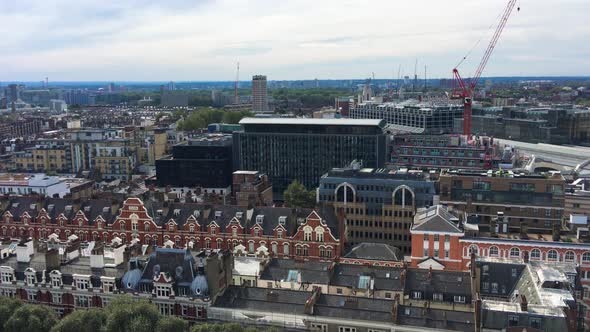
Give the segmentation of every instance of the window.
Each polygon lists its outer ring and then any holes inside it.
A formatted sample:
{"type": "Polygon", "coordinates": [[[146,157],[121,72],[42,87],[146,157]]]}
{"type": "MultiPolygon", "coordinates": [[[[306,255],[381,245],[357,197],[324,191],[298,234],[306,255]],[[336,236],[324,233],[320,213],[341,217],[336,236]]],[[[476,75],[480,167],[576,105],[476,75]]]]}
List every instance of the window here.
{"type": "Polygon", "coordinates": [[[574,252],[570,251],[568,251],[565,253],[564,260],[567,262],[574,262],[575,260],[575,256],[574,252]]]}
{"type": "Polygon", "coordinates": [[[283,234],[283,230],[282,229],[278,229],[277,232],[277,238],[282,238],[283,234]]]}
{"type": "Polygon", "coordinates": [[[312,241],[312,231],[311,227],[307,226],[304,229],[304,241],[312,241]]]}
{"type": "Polygon", "coordinates": [[[254,242],[249,242],[248,245],[248,251],[251,253],[255,252],[254,251],[254,242]]]}
{"type": "Polygon", "coordinates": [[[512,191],[518,191],[533,192],[535,189],[535,185],[531,183],[510,183],[511,192],[512,191]]]}
{"type": "Polygon", "coordinates": [[[465,296],[454,296],[454,302],[457,303],[465,303],[465,296]]]}
{"type": "Polygon", "coordinates": [[[582,258],[582,262],[585,263],[590,263],[590,252],[585,252],[584,254],[583,252],[582,258]]]}
{"type": "Polygon", "coordinates": [[[237,231],[237,227],[232,227],[232,237],[237,237],[238,235],[237,231]]]}
{"type": "Polygon", "coordinates": [[[336,291],[336,293],[340,295],[343,294],[343,289],[341,288],[337,288],[336,291]]]}
{"type": "Polygon", "coordinates": [[[339,326],[339,330],[337,331],[342,332],[355,332],[357,331],[356,328],[351,327],[339,326]]]}
{"type": "Polygon", "coordinates": [[[77,278],[79,279],[75,279],[76,288],[79,290],[84,290],[88,289],[89,283],[88,279],[84,278],[77,278]]]}
{"type": "Polygon", "coordinates": [[[31,291],[27,291],[27,298],[29,302],[36,302],[37,298],[37,290],[29,290],[31,291]]]}
{"type": "Polygon", "coordinates": [[[60,293],[52,293],[52,303],[57,304],[61,304],[62,302],[62,294],[60,293]]]}
{"type": "Polygon", "coordinates": [[[319,242],[323,242],[324,240],[324,228],[319,226],[315,228],[316,237],[316,241],[319,242]]]}
{"type": "Polygon", "coordinates": [[[188,316],[188,310],[189,306],[185,304],[182,304],[181,307],[181,315],[184,316],[188,316]]]}
{"type": "Polygon", "coordinates": [[[147,221],[145,224],[144,222],[144,231],[150,231],[150,225],[147,221]]]}
{"type": "Polygon", "coordinates": [[[519,258],[520,256],[520,249],[515,247],[510,249],[510,258],[519,258]]]}
{"type": "Polygon", "coordinates": [[[2,271],[1,275],[1,279],[2,283],[11,283],[13,279],[13,274],[9,271],[2,271]]]}
{"type": "Polygon", "coordinates": [[[288,243],[284,243],[283,248],[283,254],[285,255],[289,255],[289,245],[288,243]]]}
{"type": "Polygon", "coordinates": [[[133,220],[132,223],[132,231],[137,231],[138,229],[138,224],[137,220],[133,220]]]}
{"type": "Polygon", "coordinates": [[[530,320],[530,326],[533,328],[541,330],[541,328],[542,318],[538,317],[531,317],[530,320]]]}
{"type": "Polygon", "coordinates": [[[512,268],[511,271],[511,276],[513,277],[517,277],[517,270],[516,268],[512,268]]]}
{"type": "Polygon", "coordinates": [[[172,303],[157,303],[158,309],[159,307],[160,314],[166,316],[175,314],[174,313],[174,304],[172,303]]]}
{"type": "Polygon", "coordinates": [[[498,247],[495,246],[491,246],[489,249],[489,256],[492,257],[497,257],[499,256],[499,252],[498,247]]]}
{"type": "Polygon", "coordinates": [[[55,287],[60,287],[62,284],[61,276],[62,275],[59,274],[51,276],[52,282],[52,286],[55,287]]]}
{"type": "Polygon", "coordinates": [[[120,223],[120,230],[124,231],[125,229],[125,224],[122,220],[120,223]]]}
{"type": "Polygon", "coordinates": [[[271,245],[271,249],[272,253],[276,255],[277,253],[278,255],[278,248],[277,243],[272,243],[271,245]]]}
{"type": "Polygon", "coordinates": [[[547,253],[547,260],[550,261],[557,261],[558,259],[558,254],[556,250],[549,250],[547,253]]]}
{"type": "Polygon", "coordinates": [[[443,294],[441,293],[434,293],[433,296],[433,301],[437,301],[442,302],[443,300],[443,294]]]}
{"type": "Polygon", "coordinates": [[[74,303],[75,307],[86,308],[90,307],[90,298],[89,296],[81,295],[75,295],[74,298],[74,303]]]}
{"type": "Polygon", "coordinates": [[[422,297],[422,293],[419,291],[413,291],[412,294],[412,298],[415,299],[421,299],[422,297]]]}
{"type": "Polygon", "coordinates": [[[482,282],[482,290],[487,292],[489,289],[489,282],[482,282]]]}
{"type": "Polygon", "coordinates": [[[169,297],[171,293],[171,291],[170,286],[166,285],[157,285],[156,288],[156,296],[161,297],[169,297]]]}
{"type": "Polygon", "coordinates": [[[328,328],[327,324],[315,323],[312,322],[310,325],[311,329],[311,331],[316,332],[327,332],[328,330],[328,328]]]}
{"type": "Polygon", "coordinates": [[[258,228],[254,228],[254,237],[259,237],[260,235],[260,229],[258,228]]]}
{"type": "Polygon", "coordinates": [[[496,282],[492,283],[491,284],[491,292],[494,293],[498,293],[498,283],[494,283],[496,282]]]}
{"type": "Polygon", "coordinates": [[[385,293],[385,298],[387,299],[391,299],[392,297],[392,293],[388,292],[385,293]]]}
{"type": "Polygon", "coordinates": [[[514,315],[509,315],[508,318],[508,326],[517,326],[519,322],[519,317],[514,315]]]}
{"type": "Polygon", "coordinates": [[[469,255],[473,254],[478,255],[479,255],[479,247],[476,245],[471,245],[469,248],[469,255]]]}
{"type": "Polygon", "coordinates": [[[530,259],[533,260],[540,260],[541,258],[541,251],[538,249],[532,249],[530,253],[530,259]]]}

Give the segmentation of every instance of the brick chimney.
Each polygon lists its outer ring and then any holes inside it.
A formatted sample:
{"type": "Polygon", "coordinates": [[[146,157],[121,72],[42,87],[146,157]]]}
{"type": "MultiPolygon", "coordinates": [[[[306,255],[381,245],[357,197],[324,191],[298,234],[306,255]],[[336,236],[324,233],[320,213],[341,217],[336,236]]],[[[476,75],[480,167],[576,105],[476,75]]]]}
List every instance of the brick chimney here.
{"type": "Polygon", "coordinates": [[[396,294],[394,300],[392,307],[391,316],[392,314],[392,323],[397,324],[398,324],[398,319],[399,301],[399,294],[396,294]]]}

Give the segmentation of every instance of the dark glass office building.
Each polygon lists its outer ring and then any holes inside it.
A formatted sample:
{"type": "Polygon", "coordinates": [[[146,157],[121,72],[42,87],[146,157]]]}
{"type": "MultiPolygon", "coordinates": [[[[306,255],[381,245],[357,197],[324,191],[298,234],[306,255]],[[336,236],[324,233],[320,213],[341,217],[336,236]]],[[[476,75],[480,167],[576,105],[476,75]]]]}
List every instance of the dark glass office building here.
{"type": "Polygon", "coordinates": [[[281,198],[283,192],[292,181],[297,179],[309,189],[317,187],[321,176],[332,168],[348,166],[353,160],[361,160],[366,167],[379,168],[384,166],[386,158],[386,136],[383,129],[386,123],[382,120],[353,119],[312,119],[290,118],[246,118],[239,121],[244,130],[233,133],[234,145],[234,168],[238,169],[255,170],[268,174],[277,198],[281,198]]]}
{"type": "Polygon", "coordinates": [[[199,137],[190,139],[185,143],[178,144],[173,147],[172,155],[156,161],[156,176],[158,186],[187,187],[216,188],[226,188],[232,186],[232,135],[210,134],[199,137]]]}

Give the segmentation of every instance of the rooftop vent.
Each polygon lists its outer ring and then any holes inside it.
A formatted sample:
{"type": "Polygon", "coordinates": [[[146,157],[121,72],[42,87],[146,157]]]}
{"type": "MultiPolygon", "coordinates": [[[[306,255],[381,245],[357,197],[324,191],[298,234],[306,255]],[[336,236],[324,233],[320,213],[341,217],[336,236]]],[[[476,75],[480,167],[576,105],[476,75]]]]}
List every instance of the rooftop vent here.
{"type": "Polygon", "coordinates": [[[256,218],[256,223],[258,224],[262,224],[264,220],[264,215],[257,215],[256,218]]]}
{"type": "Polygon", "coordinates": [[[90,212],[91,208],[91,206],[85,206],[84,209],[85,212],[90,212]]]}
{"type": "Polygon", "coordinates": [[[49,204],[48,207],[48,211],[52,211],[54,208],[55,207],[54,204],[49,204]]]}
{"type": "Polygon", "coordinates": [[[200,216],[200,212],[199,210],[195,210],[193,213],[193,215],[196,219],[197,218],[200,216]]]}
{"type": "Polygon", "coordinates": [[[159,209],[156,211],[156,213],[158,216],[162,216],[163,214],[163,210],[159,209]]]}
{"type": "Polygon", "coordinates": [[[19,205],[19,203],[17,202],[13,203],[12,206],[13,208],[17,208],[19,205]]]}
{"type": "Polygon", "coordinates": [[[236,212],[235,218],[236,217],[238,219],[242,219],[243,216],[243,212],[239,211],[241,212],[236,212]]]}
{"type": "Polygon", "coordinates": [[[68,212],[70,212],[72,210],[72,206],[70,205],[66,205],[65,207],[65,211],[68,212]]]}
{"type": "Polygon", "coordinates": [[[110,212],[110,208],[108,207],[103,207],[102,211],[103,213],[107,213],[110,212]]]}
{"type": "Polygon", "coordinates": [[[34,203],[32,204],[30,204],[30,208],[31,210],[35,210],[36,208],[36,204],[34,203]]]}
{"type": "Polygon", "coordinates": [[[180,209],[174,209],[174,216],[179,216],[181,211],[180,209]]]}
{"type": "Polygon", "coordinates": [[[222,211],[215,211],[215,216],[216,218],[220,218],[222,215],[222,211]]]}

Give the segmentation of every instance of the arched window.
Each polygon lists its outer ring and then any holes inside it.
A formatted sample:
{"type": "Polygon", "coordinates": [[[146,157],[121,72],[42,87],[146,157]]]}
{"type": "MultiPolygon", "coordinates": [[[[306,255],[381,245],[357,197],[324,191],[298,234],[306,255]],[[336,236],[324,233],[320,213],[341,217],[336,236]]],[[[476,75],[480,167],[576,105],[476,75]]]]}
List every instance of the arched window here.
{"type": "Polygon", "coordinates": [[[558,261],[558,252],[555,250],[549,250],[547,253],[547,260],[550,261],[558,261]]]}
{"type": "Polygon", "coordinates": [[[120,229],[124,231],[125,229],[125,223],[124,221],[120,221],[120,229]]]}
{"type": "Polygon", "coordinates": [[[532,249],[530,253],[530,259],[533,260],[540,260],[541,258],[541,251],[538,249],[532,249]]]}
{"type": "Polygon", "coordinates": [[[283,248],[283,254],[285,255],[289,255],[289,245],[288,243],[284,243],[283,248]]]}
{"type": "Polygon", "coordinates": [[[414,193],[408,186],[402,185],[401,185],[394,190],[393,195],[393,201],[395,205],[402,206],[402,207],[409,206],[413,206],[414,204],[414,193]]]}
{"type": "Polygon", "coordinates": [[[304,241],[312,241],[312,228],[309,226],[305,226],[303,230],[304,232],[304,241]]]}
{"type": "Polygon", "coordinates": [[[83,220],[84,219],[80,218],[78,220],[79,227],[82,227],[83,225],[83,220]]]}
{"type": "Polygon", "coordinates": [[[149,222],[145,222],[144,225],[144,231],[146,231],[146,232],[150,231],[150,226],[149,222]]]}
{"type": "Polygon", "coordinates": [[[582,258],[582,262],[586,263],[590,263],[590,252],[585,252],[584,254],[583,252],[582,258]]]}
{"type": "Polygon", "coordinates": [[[337,202],[354,202],[355,200],[355,195],[354,190],[351,185],[347,184],[349,183],[344,183],[337,188],[336,191],[335,197],[337,202]]]}
{"type": "Polygon", "coordinates": [[[222,247],[222,239],[220,238],[219,237],[216,241],[217,249],[221,249],[222,247]]]}
{"type": "Polygon", "coordinates": [[[479,255],[479,247],[477,245],[473,244],[469,246],[468,254],[470,255],[472,254],[479,255]]]}
{"type": "Polygon", "coordinates": [[[499,251],[498,247],[494,246],[491,246],[489,249],[489,256],[492,257],[498,257],[499,255],[499,251]]]}
{"type": "Polygon", "coordinates": [[[316,237],[316,241],[319,242],[323,242],[324,240],[324,228],[320,226],[319,226],[315,228],[316,237]]]}
{"type": "Polygon", "coordinates": [[[567,262],[574,262],[575,260],[575,256],[574,252],[570,251],[568,251],[565,253],[564,260],[567,262]]]}
{"type": "Polygon", "coordinates": [[[510,258],[519,258],[520,256],[520,249],[515,247],[514,247],[510,249],[510,258]]]}
{"type": "Polygon", "coordinates": [[[189,230],[190,232],[194,232],[195,230],[195,225],[191,223],[189,226],[189,230]]]}

